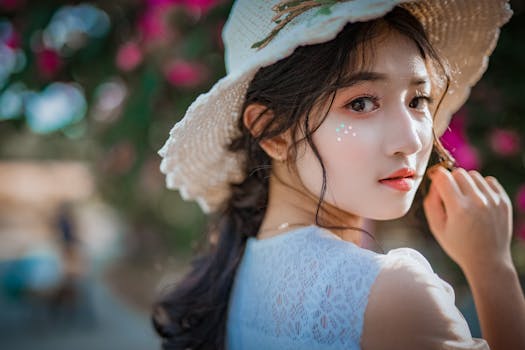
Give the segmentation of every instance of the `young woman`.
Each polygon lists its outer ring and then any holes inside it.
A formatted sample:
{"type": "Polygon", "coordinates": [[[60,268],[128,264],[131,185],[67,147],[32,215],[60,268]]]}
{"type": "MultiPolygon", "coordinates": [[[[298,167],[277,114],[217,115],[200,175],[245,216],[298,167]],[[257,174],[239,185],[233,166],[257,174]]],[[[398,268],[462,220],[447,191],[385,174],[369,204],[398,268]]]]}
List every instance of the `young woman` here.
{"type": "Polygon", "coordinates": [[[464,102],[472,85],[481,77],[502,25],[511,15],[506,1],[485,0],[423,1],[418,2],[367,0],[333,1],[296,1],[242,0],[235,3],[224,31],[228,75],[192,104],[183,120],[174,127],[163,150],[161,170],[167,174],[168,187],[179,189],[184,198],[197,200],[205,212],[217,212],[216,224],[210,231],[208,249],[194,264],[189,274],[155,305],[153,321],[166,349],[487,349],[525,349],[525,301],[510,254],[512,210],[508,196],[495,178],[453,167],[453,160],[437,139],[447,127],[450,117],[464,102]],[[364,219],[387,220],[402,217],[409,210],[423,181],[430,183],[428,192],[421,195],[429,227],[444,251],[463,269],[472,290],[485,339],[474,339],[455,303],[451,286],[437,276],[423,255],[410,248],[394,249],[385,254],[363,248],[364,219]]]}

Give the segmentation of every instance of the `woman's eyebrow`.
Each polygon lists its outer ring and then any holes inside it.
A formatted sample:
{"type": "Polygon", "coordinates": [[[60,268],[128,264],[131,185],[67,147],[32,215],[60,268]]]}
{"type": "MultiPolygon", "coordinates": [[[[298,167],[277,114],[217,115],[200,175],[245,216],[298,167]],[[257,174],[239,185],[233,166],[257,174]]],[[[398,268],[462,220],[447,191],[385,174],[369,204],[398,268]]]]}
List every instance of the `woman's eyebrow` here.
{"type": "MultiPolygon", "coordinates": [[[[365,82],[385,81],[389,80],[389,76],[387,74],[376,72],[366,71],[362,71],[343,78],[338,85],[339,88],[349,87],[360,83],[365,82]]],[[[430,83],[428,77],[424,76],[414,76],[410,78],[410,86],[416,86],[425,85],[430,83]]]]}

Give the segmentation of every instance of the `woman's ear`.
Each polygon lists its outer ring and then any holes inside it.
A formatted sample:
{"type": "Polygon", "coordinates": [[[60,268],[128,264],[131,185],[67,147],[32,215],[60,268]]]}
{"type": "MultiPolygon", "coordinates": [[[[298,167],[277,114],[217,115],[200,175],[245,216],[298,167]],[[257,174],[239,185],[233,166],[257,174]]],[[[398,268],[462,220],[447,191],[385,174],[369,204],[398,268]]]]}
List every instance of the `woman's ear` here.
{"type": "MultiPolygon", "coordinates": [[[[271,121],[274,117],[273,112],[264,105],[257,103],[252,103],[246,107],[243,116],[243,122],[254,138],[260,135],[260,134],[271,121]]],[[[259,142],[259,144],[264,151],[272,158],[276,160],[282,161],[286,160],[288,152],[288,148],[290,141],[288,135],[290,133],[286,132],[270,139],[265,139],[259,142]]]]}

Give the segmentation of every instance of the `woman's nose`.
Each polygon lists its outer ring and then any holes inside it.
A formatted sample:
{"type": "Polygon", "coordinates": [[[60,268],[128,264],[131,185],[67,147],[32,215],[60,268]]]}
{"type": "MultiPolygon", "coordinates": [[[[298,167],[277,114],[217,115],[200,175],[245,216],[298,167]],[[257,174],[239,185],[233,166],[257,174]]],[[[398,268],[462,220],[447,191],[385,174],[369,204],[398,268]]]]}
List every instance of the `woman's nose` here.
{"type": "Polygon", "coordinates": [[[410,110],[406,105],[399,105],[391,109],[386,118],[387,122],[385,126],[386,130],[385,145],[387,154],[392,155],[400,155],[398,154],[408,155],[416,153],[422,149],[421,131],[420,129],[424,126],[416,119],[422,116],[416,116],[414,111],[410,110]]]}

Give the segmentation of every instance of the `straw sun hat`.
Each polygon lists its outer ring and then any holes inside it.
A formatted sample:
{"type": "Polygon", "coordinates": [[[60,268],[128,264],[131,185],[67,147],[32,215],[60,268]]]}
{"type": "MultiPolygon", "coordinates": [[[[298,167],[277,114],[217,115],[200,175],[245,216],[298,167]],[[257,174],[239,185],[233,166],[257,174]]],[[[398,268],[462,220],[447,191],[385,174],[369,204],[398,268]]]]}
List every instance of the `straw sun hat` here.
{"type": "Polygon", "coordinates": [[[299,46],[325,42],[333,39],[348,22],[365,21],[381,17],[398,5],[410,11],[424,26],[430,41],[450,67],[452,74],[449,90],[443,101],[434,123],[436,135],[441,136],[447,128],[451,116],[466,100],[472,87],[486,70],[488,59],[496,44],[501,26],[508,21],[512,13],[506,0],[431,0],[423,1],[391,0],[308,0],[301,1],[255,0],[238,0],[233,6],[223,32],[227,75],[221,79],[206,93],[199,96],[188,109],[183,119],[174,126],[165,144],[158,153],[163,157],[160,169],[166,176],[167,188],[178,189],[184,199],[197,201],[205,213],[217,211],[230,195],[230,183],[238,183],[244,179],[242,157],[228,151],[225,147],[237,134],[236,121],[240,117],[245,94],[251,80],[259,68],[270,65],[288,56],[299,46]]]}

